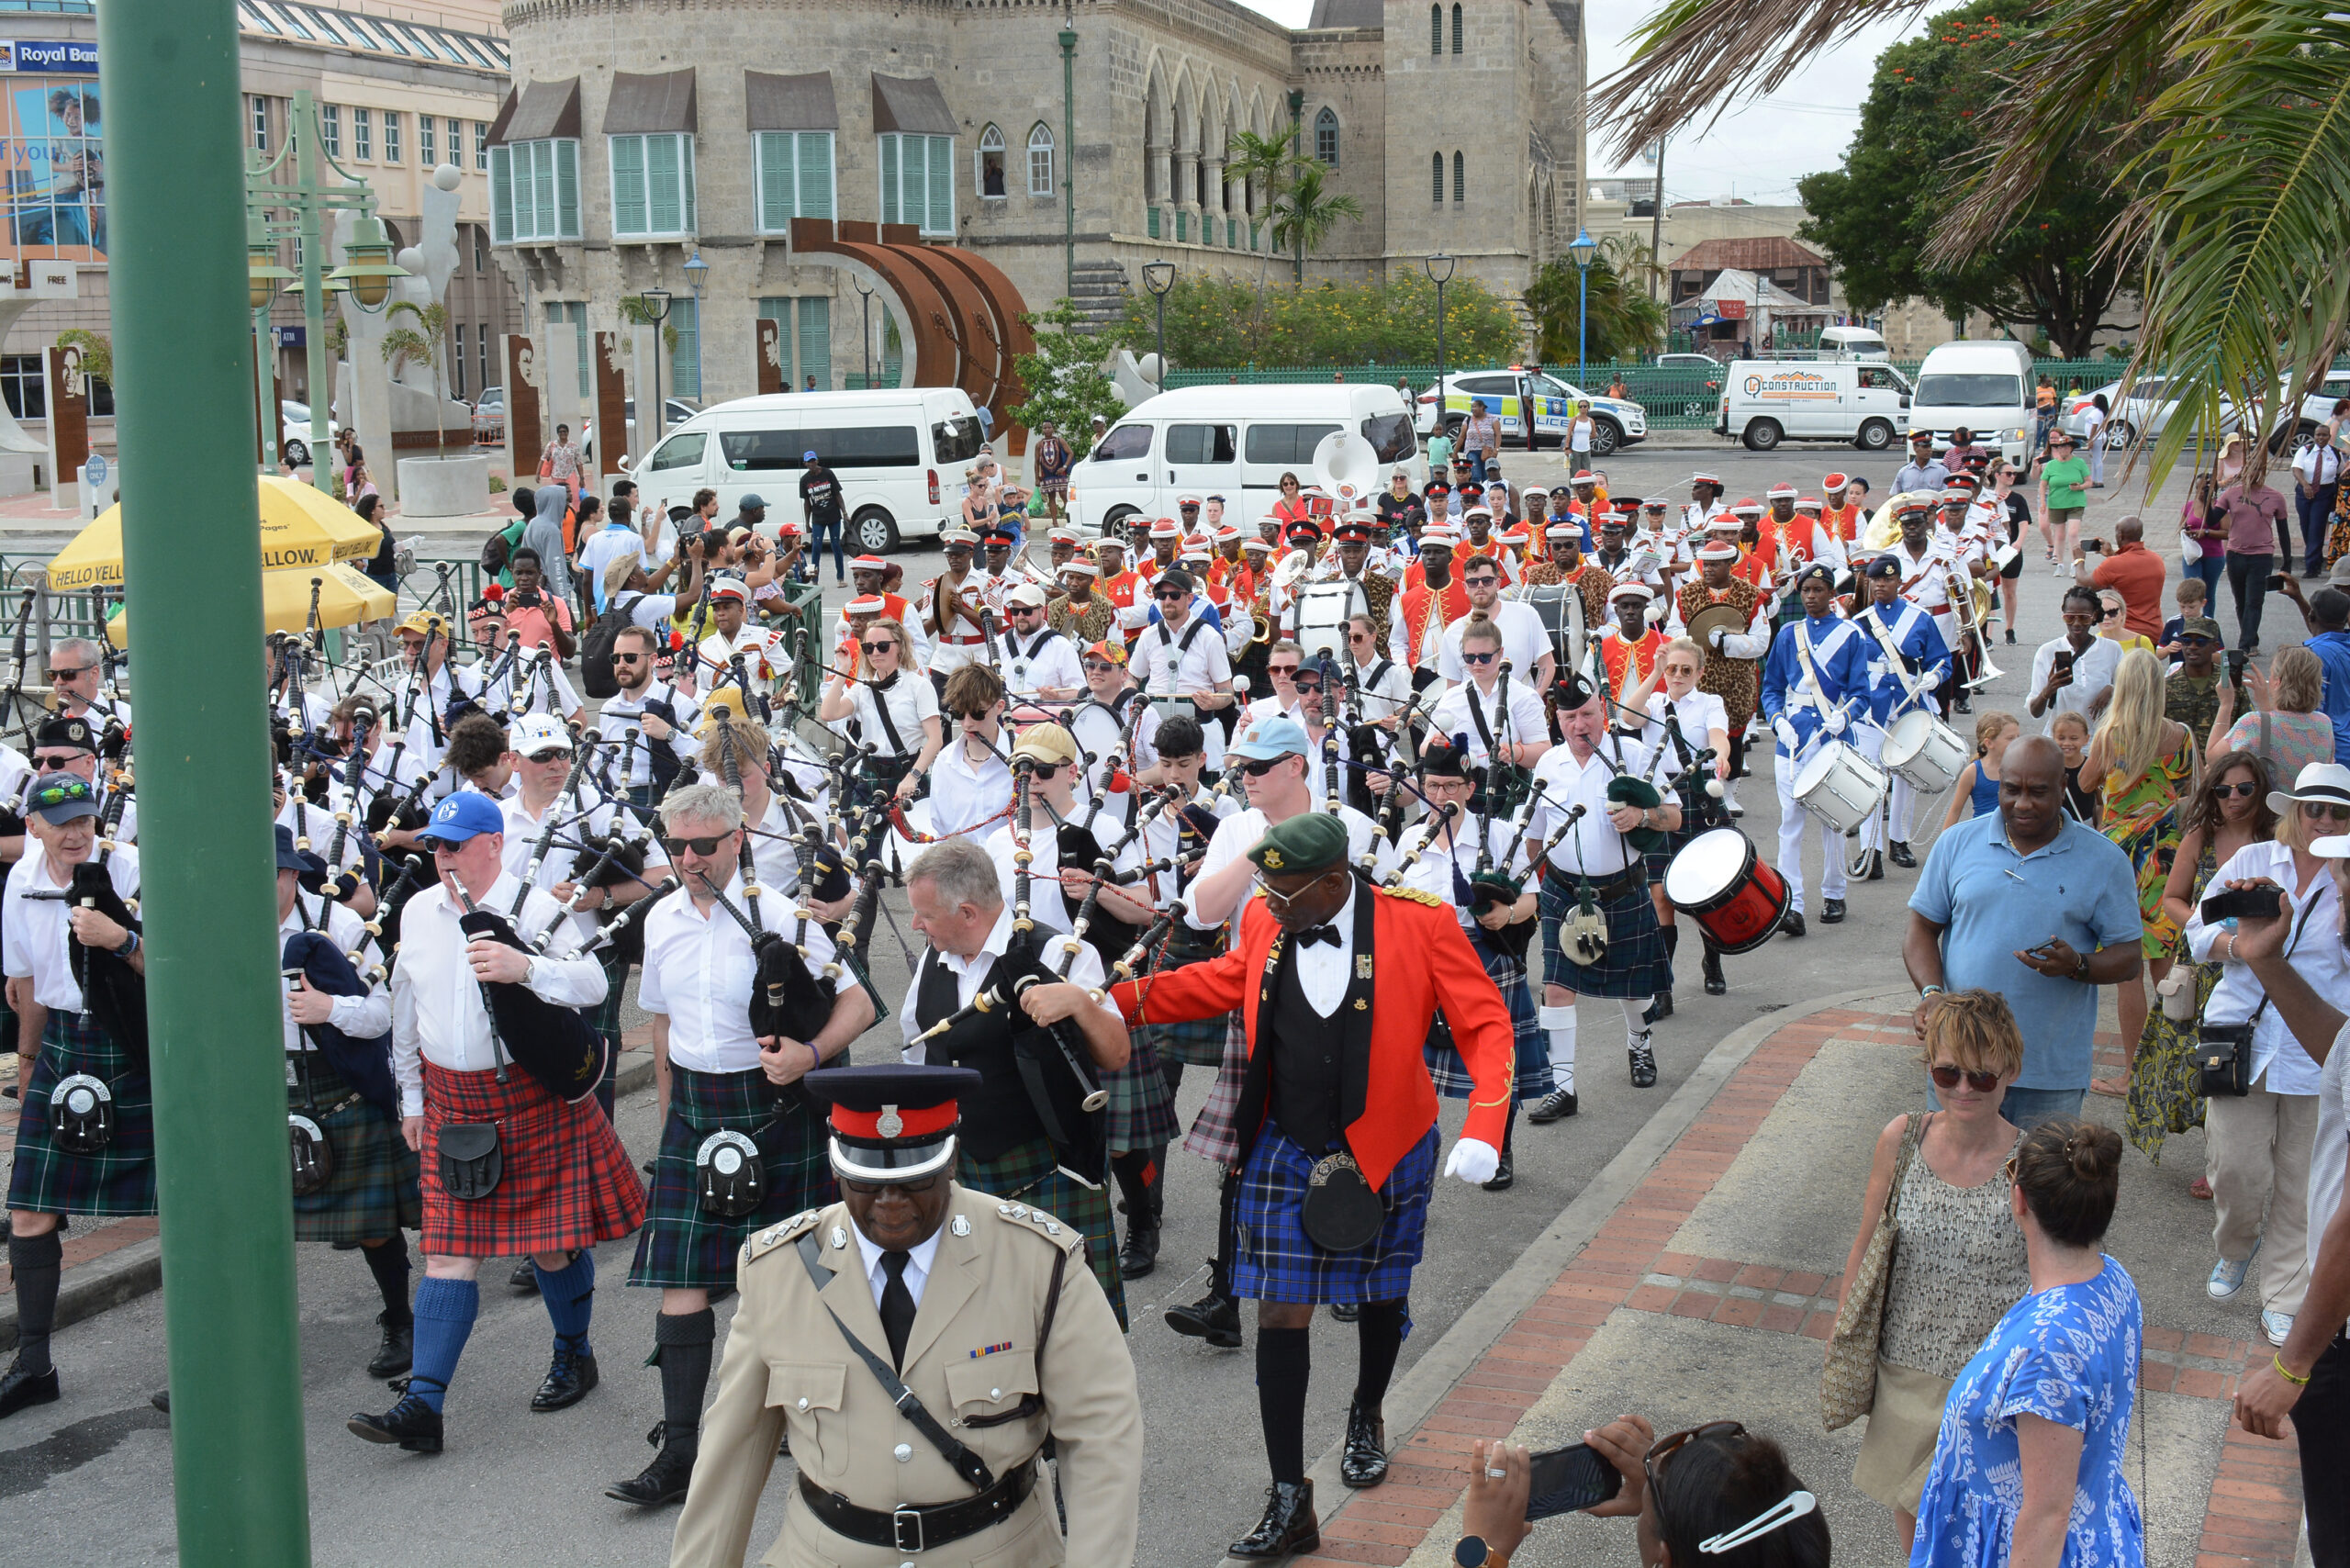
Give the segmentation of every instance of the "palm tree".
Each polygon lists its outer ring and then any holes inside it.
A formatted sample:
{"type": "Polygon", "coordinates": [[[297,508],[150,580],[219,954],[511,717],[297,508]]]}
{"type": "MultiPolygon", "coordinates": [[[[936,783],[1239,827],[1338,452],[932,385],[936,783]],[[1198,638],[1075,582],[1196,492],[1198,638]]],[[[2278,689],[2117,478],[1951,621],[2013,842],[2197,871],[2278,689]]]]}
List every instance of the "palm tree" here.
{"type": "MultiPolygon", "coordinates": [[[[1253,196],[1260,182],[1269,204],[1286,191],[1293,160],[1298,124],[1294,121],[1271,137],[1243,129],[1231,132],[1226,144],[1225,172],[1227,178],[1239,178],[1253,196]]],[[[1260,309],[1269,252],[1259,249],[1259,271],[1258,293],[1260,309]]],[[[1256,233],[1258,211],[1251,209],[1250,218],[1252,249],[1257,249],[1256,233]]]]}
{"type": "Polygon", "coordinates": [[[1340,219],[1360,220],[1363,215],[1360,204],[1353,196],[1326,194],[1327,166],[1311,158],[1299,160],[1287,189],[1272,203],[1272,233],[1275,244],[1292,248],[1296,278],[1302,282],[1303,260],[1310,251],[1317,250],[1340,219]]]}
{"type": "Polygon", "coordinates": [[[412,314],[418,321],[416,327],[395,327],[386,331],[381,345],[382,357],[397,375],[400,360],[411,361],[433,370],[435,392],[434,418],[436,439],[436,459],[445,458],[442,410],[446,399],[442,386],[442,356],[440,349],[448,327],[448,312],[444,305],[434,303],[420,306],[408,301],[398,301],[391,306],[386,315],[412,314]]]}

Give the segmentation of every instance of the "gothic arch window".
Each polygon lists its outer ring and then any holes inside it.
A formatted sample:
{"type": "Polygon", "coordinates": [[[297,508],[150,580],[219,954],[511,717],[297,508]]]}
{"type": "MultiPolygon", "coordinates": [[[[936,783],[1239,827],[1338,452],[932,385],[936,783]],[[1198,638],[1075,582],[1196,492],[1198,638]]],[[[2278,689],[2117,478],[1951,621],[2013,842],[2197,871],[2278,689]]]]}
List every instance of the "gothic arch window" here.
{"type": "Polygon", "coordinates": [[[1051,196],[1055,192],[1055,139],[1050,129],[1041,120],[1032,129],[1027,140],[1028,169],[1028,188],[1032,196],[1051,196]]]}
{"type": "Polygon", "coordinates": [[[1432,153],[1432,200],[1440,207],[1444,199],[1445,186],[1445,161],[1441,151],[1432,153]]]}
{"type": "Polygon", "coordinates": [[[1443,12],[1441,4],[1432,4],[1430,7],[1431,57],[1442,55],[1443,50],[1443,12]]]}
{"type": "Polygon", "coordinates": [[[1461,151],[1456,151],[1452,157],[1452,202],[1458,206],[1465,201],[1465,158],[1461,151]]]}
{"type": "Polygon", "coordinates": [[[1458,55],[1463,52],[1463,9],[1461,4],[1456,3],[1451,6],[1451,53],[1458,55]]]}
{"type": "Polygon", "coordinates": [[[1339,122],[1334,111],[1326,106],[1316,115],[1315,122],[1315,155],[1318,161],[1335,171],[1339,165],[1339,122]]]}
{"type": "Polygon", "coordinates": [[[1001,199],[1006,196],[1005,154],[1006,145],[1002,132],[994,123],[989,123],[982,130],[978,148],[980,195],[985,198],[1001,199]]]}

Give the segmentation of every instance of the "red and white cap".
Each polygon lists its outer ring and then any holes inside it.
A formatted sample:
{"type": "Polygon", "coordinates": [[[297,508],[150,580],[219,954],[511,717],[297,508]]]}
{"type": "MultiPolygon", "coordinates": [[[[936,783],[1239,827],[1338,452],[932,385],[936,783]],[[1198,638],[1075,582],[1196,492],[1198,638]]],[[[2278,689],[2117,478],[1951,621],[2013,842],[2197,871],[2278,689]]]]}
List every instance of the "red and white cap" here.
{"type": "Polygon", "coordinates": [[[976,546],[979,541],[978,535],[970,530],[959,528],[945,530],[940,536],[943,545],[970,547],[976,546]]]}
{"type": "Polygon", "coordinates": [[[1100,568],[1092,562],[1079,554],[1056,568],[1057,572],[1063,575],[1074,573],[1090,577],[1098,577],[1100,568]]]}
{"type": "Polygon", "coordinates": [[[1715,514],[1706,521],[1705,528],[1709,532],[1734,535],[1742,530],[1742,520],[1730,512],[1722,512],[1715,514]]]}
{"type": "Polygon", "coordinates": [[[1740,552],[1736,543],[1727,538],[1714,538],[1695,552],[1695,558],[1701,562],[1726,560],[1734,562],[1739,559],[1740,552]]]}
{"type": "Polygon", "coordinates": [[[1236,522],[1226,521],[1219,526],[1214,534],[1214,539],[1220,544],[1242,539],[1242,531],[1236,522]]]}
{"type": "Polygon", "coordinates": [[[1188,556],[1194,552],[1213,554],[1213,543],[1206,533],[1194,532],[1184,537],[1181,543],[1182,554],[1188,556]]]}
{"type": "Polygon", "coordinates": [[[860,572],[886,573],[889,565],[881,556],[872,554],[862,554],[852,558],[849,565],[851,570],[860,572]]]}
{"type": "Polygon", "coordinates": [[[1164,539],[1181,539],[1181,530],[1180,525],[1172,517],[1161,517],[1154,521],[1149,527],[1149,537],[1155,542],[1164,539]]]}
{"type": "Polygon", "coordinates": [[[1790,482],[1783,481],[1772,486],[1766,492],[1766,498],[1771,500],[1787,499],[1792,500],[1797,497],[1797,488],[1790,482]]]}
{"type": "Polygon", "coordinates": [[[1500,542],[1505,544],[1522,547],[1530,543],[1531,535],[1529,530],[1522,523],[1502,532],[1496,536],[1500,542]]]}
{"type": "Polygon", "coordinates": [[[748,599],[748,589],[741,578],[730,576],[718,576],[711,580],[707,590],[707,596],[713,599],[725,598],[742,601],[748,599]]]}
{"type": "Polygon", "coordinates": [[[1082,543],[1081,537],[1073,530],[1063,528],[1052,530],[1047,536],[1048,542],[1053,544],[1069,544],[1073,546],[1082,543]]]}
{"type": "Polygon", "coordinates": [[[1741,498],[1728,510],[1734,515],[1743,518],[1760,518],[1767,509],[1754,498],[1750,496],[1741,498]]]}
{"type": "Polygon", "coordinates": [[[1259,536],[1251,536],[1241,541],[1244,553],[1253,551],[1269,554],[1276,547],[1274,542],[1259,536]]]}
{"type": "Polygon", "coordinates": [[[1796,510],[1817,512],[1824,511],[1824,503],[1820,498],[1807,495],[1797,498],[1796,504],[1796,510]]]}
{"type": "Polygon", "coordinates": [[[1202,498],[1197,495],[1186,494],[1179,497],[1177,503],[1179,509],[1198,509],[1203,505],[1202,498]]]}
{"type": "Polygon", "coordinates": [[[1459,543],[1460,535],[1448,526],[1427,528],[1420,534],[1418,543],[1423,550],[1431,545],[1440,546],[1449,550],[1459,543]]]}
{"type": "Polygon", "coordinates": [[[867,594],[853,598],[844,606],[844,613],[848,616],[878,615],[886,610],[886,600],[881,595],[867,594]]]}
{"type": "Polygon", "coordinates": [[[1646,584],[1637,581],[1620,582],[1610,589],[1608,596],[1610,602],[1622,599],[1632,598],[1645,604],[1653,600],[1654,593],[1646,584]]]}
{"type": "Polygon", "coordinates": [[[1596,476],[1588,470],[1579,470],[1572,473],[1570,483],[1574,486],[1589,486],[1595,487],[1597,483],[1596,476]]]}
{"type": "Polygon", "coordinates": [[[1821,483],[1823,489],[1831,494],[1844,490],[1850,484],[1850,476],[1841,472],[1833,472],[1823,476],[1821,483]]]}

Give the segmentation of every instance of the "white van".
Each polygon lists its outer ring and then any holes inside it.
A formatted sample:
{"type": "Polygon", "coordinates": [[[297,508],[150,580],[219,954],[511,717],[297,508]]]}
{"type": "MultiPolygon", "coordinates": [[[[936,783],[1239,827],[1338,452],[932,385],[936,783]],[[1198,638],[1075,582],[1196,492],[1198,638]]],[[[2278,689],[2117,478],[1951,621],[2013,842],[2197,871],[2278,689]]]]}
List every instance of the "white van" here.
{"type": "Polygon", "coordinates": [[[756,493],[767,502],[772,521],[800,521],[797,487],[811,450],[839,477],[852,551],[879,553],[895,549],[903,538],[935,535],[958,513],[963,474],[987,439],[969,397],[959,388],[917,387],[754,396],[705,409],[668,434],[632,472],[643,504],[666,508],[689,504],[695,491],[706,487],[717,492],[722,521],[733,516],[744,495],[756,493]]]}
{"type": "Polygon", "coordinates": [[[1866,451],[1885,451],[1895,443],[1909,401],[1908,384],[1888,363],[1844,360],[1734,361],[1725,373],[1715,432],[1740,440],[1750,451],[1770,451],[1785,440],[1830,439],[1850,442],[1866,451]]]}
{"type": "Polygon", "coordinates": [[[1976,443],[1994,448],[2016,465],[2025,459],[2035,418],[2033,362],[2028,346],[2013,340],[1952,341],[1930,351],[1919,369],[1909,414],[1912,428],[1931,431],[1937,450],[1948,446],[1954,428],[1965,426],[1976,443]]]}
{"type": "Polygon", "coordinates": [[[1384,490],[1394,468],[1404,467],[1416,492],[1427,483],[1427,467],[1404,397],[1392,386],[1333,383],[1254,386],[1208,386],[1178,389],[1147,398],[1119,420],[1072,473],[1069,511],[1080,526],[1099,529],[1136,514],[1172,517],[1179,495],[1224,496],[1226,519],[1248,527],[1278,501],[1280,477],[1287,471],[1309,486],[1315,482],[1312,458],[1322,439],[1342,429],[1362,436],[1377,454],[1375,468],[1362,478],[1366,491],[1384,490]]]}
{"type": "Polygon", "coordinates": [[[1888,357],[1887,346],[1882,335],[1871,329],[1860,326],[1832,326],[1822,330],[1816,353],[1822,359],[1883,360],[1888,357]]]}

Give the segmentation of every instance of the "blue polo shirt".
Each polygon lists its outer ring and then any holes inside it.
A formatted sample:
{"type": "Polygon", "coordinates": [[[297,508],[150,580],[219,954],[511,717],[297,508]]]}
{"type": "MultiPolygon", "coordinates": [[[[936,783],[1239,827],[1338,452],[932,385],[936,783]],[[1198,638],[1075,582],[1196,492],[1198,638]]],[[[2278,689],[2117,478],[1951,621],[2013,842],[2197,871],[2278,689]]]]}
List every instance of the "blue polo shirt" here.
{"type": "Polygon", "coordinates": [[[2135,876],[2129,856],[2100,834],[2067,815],[2053,841],[2029,855],[2020,855],[2008,841],[2003,817],[1997,811],[1948,828],[1933,844],[1908,907],[1941,927],[1945,985],[1951,990],[1988,989],[2005,995],[2024,1037],[2024,1066],[2017,1086],[2034,1089],[2086,1089],[2091,1076],[2099,988],[2036,972],[2013,955],[2060,936],[2079,952],[2140,942],[2142,930],[2135,876]]]}
{"type": "Polygon", "coordinates": [[[2350,632],[2326,632],[2306,639],[2304,645],[2319,658],[2323,671],[2322,708],[2333,724],[2335,762],[2350,764],[2350,632]]]}

